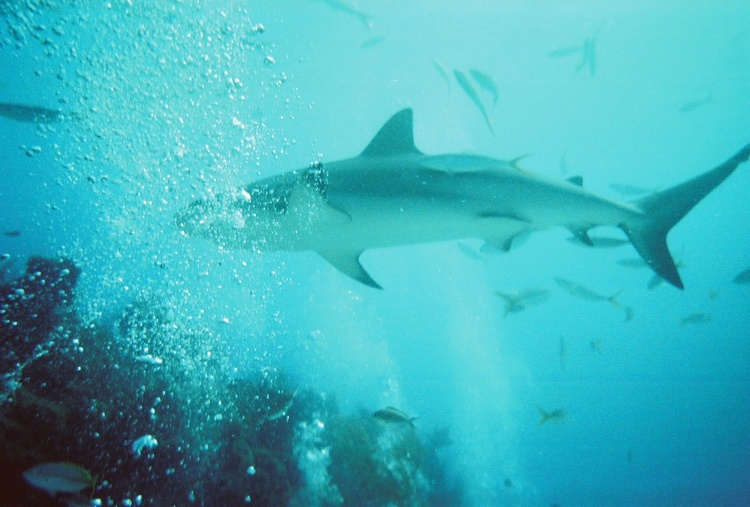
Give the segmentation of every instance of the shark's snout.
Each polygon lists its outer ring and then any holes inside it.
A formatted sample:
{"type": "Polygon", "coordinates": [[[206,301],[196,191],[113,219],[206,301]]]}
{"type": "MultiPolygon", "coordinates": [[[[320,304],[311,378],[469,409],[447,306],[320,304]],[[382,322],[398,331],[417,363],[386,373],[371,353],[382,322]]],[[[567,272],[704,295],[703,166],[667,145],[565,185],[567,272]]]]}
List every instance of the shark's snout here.
{"type": "Polygon", "coordinates": [[[193,235],[200,229],[206,225],[206,220],[209,215],[210,205],[204,200],[198,200],[193,202],[174,216],[173,225],[182,232],[187,235],[193,235]]]}

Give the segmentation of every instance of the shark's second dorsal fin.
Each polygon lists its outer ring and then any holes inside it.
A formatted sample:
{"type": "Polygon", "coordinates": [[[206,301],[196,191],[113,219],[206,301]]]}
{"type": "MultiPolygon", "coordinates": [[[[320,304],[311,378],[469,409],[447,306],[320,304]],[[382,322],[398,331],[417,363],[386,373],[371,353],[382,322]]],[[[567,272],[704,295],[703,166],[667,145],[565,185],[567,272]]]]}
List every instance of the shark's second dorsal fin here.
{"type": "Polygon", "coordinates": [[[361,154],[361,156],[368,157],[380,157],[399,154],[414,153],[420,153],[414,144],[413,135],[413,114],[412,109],[408,108],[400,111],[395,114],[384,124],[370,143],[361,154]]]}
{"type": "Polygon", "coordinates": [[[574,177],[567,178],[567,180],[566,181],[574,185],[579,187],[583,187],[583,177],[581,176],[572,176],[574,177]]]}

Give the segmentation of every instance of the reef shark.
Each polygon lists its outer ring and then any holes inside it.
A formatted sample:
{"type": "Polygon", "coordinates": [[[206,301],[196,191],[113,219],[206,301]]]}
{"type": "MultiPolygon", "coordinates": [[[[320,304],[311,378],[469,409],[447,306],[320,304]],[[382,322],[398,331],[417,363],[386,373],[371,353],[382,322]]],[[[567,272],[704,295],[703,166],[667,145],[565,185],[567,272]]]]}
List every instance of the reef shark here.
{"type": "Polygon", "coordinates": [[[360,263],[360,256],[368,249],[472,238],[478,238],[507,251],[515,238],[530,232],[560,226],[569,229],[581,242],[592,245],[587,230],[597,226],[619,226],[651,270],[679,289],[684,287],[666,242],[667,234],[688,212],[750,156],[750,143],[721,165],[676,186],[624,204],[590,192],[581,186],[580,178],[557,181],[523,171],[514,162],[466,154],[426,155],[414,146],[412,109],[404,109],[391,117],[359,156],[326,164],[314,163],[309,167],[262,179],[229,193],[193,202],[176,216],[176,224],[183,233],[207,238],[224,247],[263,251],[315,251],[344,274],[370,287],[381,288],[360,263]]]}

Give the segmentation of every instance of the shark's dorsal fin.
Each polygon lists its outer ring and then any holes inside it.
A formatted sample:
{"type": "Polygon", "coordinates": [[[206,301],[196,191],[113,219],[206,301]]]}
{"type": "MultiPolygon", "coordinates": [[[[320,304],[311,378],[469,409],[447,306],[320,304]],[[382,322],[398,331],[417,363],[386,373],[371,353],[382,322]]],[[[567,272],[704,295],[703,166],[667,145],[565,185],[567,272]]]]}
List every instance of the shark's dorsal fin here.
{"type": "Polygon", "coordinates": [[[384,124],[370,143],[361,154],[361,156],[368,157],[380,157],[400,154],[413,153],[420,154],[419,150],[415,147],[413,137],[413,114],[412,109],[408,108],[400,111],[395,114],[384,124]]]}

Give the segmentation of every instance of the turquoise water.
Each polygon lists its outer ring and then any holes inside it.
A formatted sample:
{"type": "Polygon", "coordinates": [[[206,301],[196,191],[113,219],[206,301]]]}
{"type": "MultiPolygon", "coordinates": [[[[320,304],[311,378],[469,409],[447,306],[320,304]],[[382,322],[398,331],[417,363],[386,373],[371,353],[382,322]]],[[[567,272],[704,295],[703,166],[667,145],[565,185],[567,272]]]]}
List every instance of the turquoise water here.
{"type": "MultiPolygon", "coordinates": [[[[57,121],[0,117],[0,250],[3,288],[22,275],[27,257],[70,258],[81,270],[72,302],[49,313],[50,329],[24,357],[3,357],[3,468],[16,481],[6,505],[66,505],[74,494],[49,495],[24,483],[19,474],[41,462],[73,461],[100,478],[75,501],[104,505],[534,505],[750,505],[750,359],[748,286],[731,280],[750,265],[750,169],[744,164],[674,228],[668,238],[686,290],[663,284],[649,290],[650,270],[617,264],[639,256],[631,246],[592,248],[572,244],[565,228],[537,232],[507,253],[487,252],[480,238],[366,251],[361,263],[385,290],[374,290],[346,277],[312,252],[259,252],[226,249],[179,231],[173,217],[192,202],[286,171],[357,156],[394,112],[413,108],[415,144],[424,153],[476,154],[508,160],[524,155],[521,169],[558,180],[582,175],[585,190],[629,202],[613,183],[660,191],[721,164],[750,141],[750,9],[745,2],[521,2],[273,1],[113,2],[13,0],[1,3],[0,102],[60,110],[57,121]],[[495,292],[513,293],[531,288],[546,289],[547,297],[511,314],[495,292]],[[562,289],[555,278],[574,281],[599,294],[616,297],[621,306],[583,299],[562,289]],[[371,414],[389,405],[417,418],[412,424],[377,421],[371,414]],[[491,76],[498,89],[498,102],[469,75],[470,68],[491,76]],[[487,118],[454,78],[454,69],[468,75],[487,118]],[[138,456],[130,446],[143,435],[153,435],[160,444],[138,456]],[[540,409],[562,415],[540,424],[540,409]],[[32,439],[13,424],[34,428],[32,439]]],[[[592,236],[624,237],[615,228],[592,231],[592,236]]],[[[5,339],[31,340],[4,327],[5,339]]]]}

